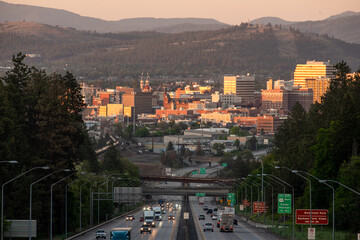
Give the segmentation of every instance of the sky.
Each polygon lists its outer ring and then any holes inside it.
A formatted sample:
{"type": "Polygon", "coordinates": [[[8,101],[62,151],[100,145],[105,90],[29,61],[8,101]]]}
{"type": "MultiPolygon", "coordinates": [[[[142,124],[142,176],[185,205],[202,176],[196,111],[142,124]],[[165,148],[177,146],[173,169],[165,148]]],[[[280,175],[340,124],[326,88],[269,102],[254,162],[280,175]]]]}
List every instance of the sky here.
{"type": "Polygon", "coordinates": [[[360,12],[360,0],[255,0],[158,0],[3,0],[9,3],[22,4],[46,7],[66,10],[84,16],[99,18],[105,20],[118,20],[128,18],[146,17],[165,18],[182,18],[186,17],[207,18],[212,18],[225,23],[232,24],[237,24],[262,17],[272,16],[281,18],[290,21],[294,21],[321,20],[333,15],[348,11],[360,12]]]}

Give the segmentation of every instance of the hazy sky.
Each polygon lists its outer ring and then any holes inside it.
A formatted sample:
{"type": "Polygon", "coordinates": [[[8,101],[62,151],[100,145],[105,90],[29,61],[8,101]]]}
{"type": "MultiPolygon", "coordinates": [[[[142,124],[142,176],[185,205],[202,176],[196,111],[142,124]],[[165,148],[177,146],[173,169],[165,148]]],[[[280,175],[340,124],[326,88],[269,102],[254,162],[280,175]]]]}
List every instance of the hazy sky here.
{"type": "Polygon", "coordinates": [[[6,0],[4,2],[31,5],[40,6],[67,10],[85,16],[100,18],[106,20],[118,20],[126,18],[147,17],[165,18],[188,17],[213,18],[229,24],[237,24],[261,17],[270,16],[280,17],[285,20],[294,21],[317,20],[321,20],[333,15],[346,11],[353,11],[360,12],[360,0],[255,0],[158,0],[6,0]]]}

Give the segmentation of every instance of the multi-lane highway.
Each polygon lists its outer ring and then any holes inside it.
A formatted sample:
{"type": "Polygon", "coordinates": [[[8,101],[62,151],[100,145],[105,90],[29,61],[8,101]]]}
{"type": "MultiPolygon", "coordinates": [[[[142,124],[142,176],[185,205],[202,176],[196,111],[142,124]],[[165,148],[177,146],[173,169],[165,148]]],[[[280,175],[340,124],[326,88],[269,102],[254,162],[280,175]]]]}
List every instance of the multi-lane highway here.
{"type": "MultiPolygon", "coordinates": [[[[201,239],[218,240],[225,239],[258,240],[279,240],[280,238],[272,234],[267,230],[259,228],[256,228],[238,218],[238,225],[234,225],[234,232],[220,232],[216,225],[217,220],[211,220],[211,215],[206,213],[203,209],[203,205],[199,205],[197,197],[189,197],[190,207],[193,214],[195,226],[197,229],[198,235],[201,239]],[[214,232],[209,231],[203,232],[203,225],[207,222],[214,223],[214,232]],[[199,220],[198,217],[200,214],[205,215],[205,220],[199,220]]],[[[166,209],[166,213],[162,215],[163,219],[164,220],[156,222],[156,227],[152,229],[152,233],[146,233],[140,234],[140,230],[142,223],[139,219],[144,211],[140,210],[134,213],[135,219],[134,221],[126,221],[124,217],[98,228],[99,229],[104,229],[107,233],[109,235],[110,230],[115,227],[132,227],[132,239],[176,239],[178,229],[178,225],[181,215],[181,209],[169,208],[171,209],[166,209]],[[175,220],[168,221],[168,217],[170,214],[175,216],[175,220]]],[[[160,183],[153,183],[151,187],[158,188],[172,188],[181,186],[181,183],[175,182],[164,182],[160,183]]],[[[173,202],[173,206],[176,204],[181,205],[182,201],[182,196],[153,196],[154,201],[161,197],[162,198],[173,202]]],[[[207,177],[210,175],[216,175],[216,172],[220,171],[222,167],[216,164],[215,166],[208,168],[206,174],[198,175],[194,175],[197,177],[207,177]]],[[[198,165],[200,166],[186,168],[173,172],[178,176],[182,176],[201,167],[207,167],[204,165],[198,165]]],[[[91,240],[96,239],[96,228],[94,230],[79,237],[75,240],[91,240]]],[[[205,197],[205,204],[210,208],[217,208],[221,209],[221,206],[215,206],[214,199],[210,197],[205,197]]],[[[201,187],[210,186],[207,184],[199,184],[191,183],[190,187],[201,187]]]]}
{"type": "MultiPolygon", "coordinates": [[[[117,227],[128,227],[132,228],[132,235],[133,239],[142,239],[146,240],[163,239],[176,239],[176,230],[178,223],[180,215],[181,209],[175,209],[175,207],[168,209],[165,206],[166,213],[162,215],[162,221],[156,221],[156,227],[152,229],[152,233],[145,233],[141,234],[140,229],[142,224],[139,220],[143,213],[142,209],[133,214],[136,220],[130,221],[126,221],[125,217],[112,222],[96,229],[74,239],[78,240],[96,240],[96,231],[99,229],[104,229],[107,233],[107,239],[110,239],[109,234],[111,229],[117,227]],[[174,215],[176,220],[168,220],[168,215],[174,215]]],[[[181,202],[177,202],[179,204],[181,202]]]]}
{"type": "Polygon", "coordinates": [[[230,239],[231,240],[235,239],[246,240],[278,240],[282,239],[272,234],[267,230],[259,228],[256,228],[242,221],[238,217],[238,225],[234,225],[234,232],[220,232],[220,229],[216,227],[217,220],[211,220],[211,214],[207,214],[203,209],[203,206],[207,206],[212,209],[217,208],[222,208],[219,206],[213,205],[210,198],[205,198],[205,204],[200,206],[196,197],[190,197],[190,203],[194,218],[195,225],[198,229],[199,233],[201,233],[202,239],[213,240],[226,240],[230,239]],[[209,231],[203,232],[203,225],[208,222],[214,224],[214,232],[209,231]],[[205,220],[199,220],[199,215],[205,215],[205,220]]]}

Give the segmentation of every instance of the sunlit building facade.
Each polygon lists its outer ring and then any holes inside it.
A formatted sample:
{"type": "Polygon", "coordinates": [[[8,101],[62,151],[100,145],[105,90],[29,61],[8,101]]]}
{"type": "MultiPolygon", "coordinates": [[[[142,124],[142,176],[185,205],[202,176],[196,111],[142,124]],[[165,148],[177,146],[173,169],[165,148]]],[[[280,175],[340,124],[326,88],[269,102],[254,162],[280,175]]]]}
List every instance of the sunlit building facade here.
{"type": "Polygon", "coordinates": [[[328,62],[307,61],[306,64],[298,64],[295,70],[294,75],[294,86],[300,86],[305,88],[306,86],[306,80],[304,79],[312,79],[320,77],[331,78],[335,78],[334,72],[336,71],[335,67],[328,62]]]}

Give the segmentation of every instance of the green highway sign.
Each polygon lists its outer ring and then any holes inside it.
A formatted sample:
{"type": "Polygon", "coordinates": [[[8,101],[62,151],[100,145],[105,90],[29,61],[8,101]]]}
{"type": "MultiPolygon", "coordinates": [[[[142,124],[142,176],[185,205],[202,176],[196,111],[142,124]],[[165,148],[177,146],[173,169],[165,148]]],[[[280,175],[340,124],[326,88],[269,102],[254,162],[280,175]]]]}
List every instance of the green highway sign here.
{"type": "Polygon", "coordinates": [[[227,196],[228,201],[229,205],[231,204],[235,205],[236,203],[235,193],[228,193],[227,196]]]}
{"type": "Polygon", "coordinates": [[[193,171],[192,174],[194,175],[198,174],[198,171],[193,171]]]}
{"type": "Polygon", "coordinates": [[[291,194],[285,194],[285,197],[284,194],[278,194],[278,213],[291,213],[292,211],[292,206],[291,201],[292,197],[291,194]]]}
{"type": "Polygon", "coordinates": [[[227,167],[227,163],[222,163],[222,165],[225,169],[227,167]]]}
{"type": "Polygon", "coordinates": [[[206,174],[206,168],[200,168],[200,174],[206,174]]]}
{"type": "Polygon", "coordinates": [[[205,195],[205,193],[196,193],[196,196],[200,197],[204,197],[205,195]]]}

